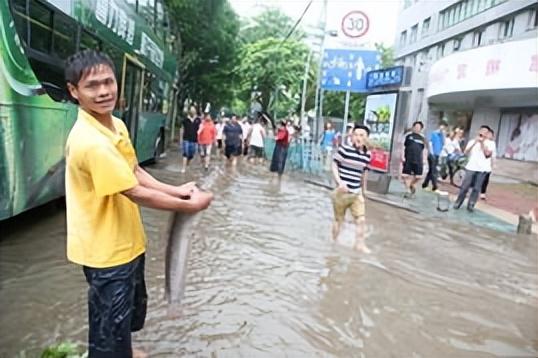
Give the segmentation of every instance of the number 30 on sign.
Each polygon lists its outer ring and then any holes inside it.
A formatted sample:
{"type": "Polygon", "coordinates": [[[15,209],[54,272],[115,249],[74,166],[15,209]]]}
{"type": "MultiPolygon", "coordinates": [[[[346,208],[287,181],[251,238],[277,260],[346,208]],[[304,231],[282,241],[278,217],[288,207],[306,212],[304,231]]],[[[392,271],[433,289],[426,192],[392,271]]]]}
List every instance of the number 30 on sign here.
{"type": "Polygon", "coordinates": [[[358,38],[364,36],[367,32],[369,28],[369,19],[364,12],[360,11],[351,11],[342,18],[341,28],[344,34],[348,37],[354,38],[358,38]]]}

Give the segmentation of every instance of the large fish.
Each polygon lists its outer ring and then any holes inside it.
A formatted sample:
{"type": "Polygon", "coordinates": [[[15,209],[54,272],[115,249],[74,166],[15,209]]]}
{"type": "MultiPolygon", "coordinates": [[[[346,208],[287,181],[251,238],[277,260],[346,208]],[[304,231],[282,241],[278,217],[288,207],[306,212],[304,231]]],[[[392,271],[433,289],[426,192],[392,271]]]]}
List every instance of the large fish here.
{"type": "MultiPolygon", "coordinates": [[[[165,267],[165,294],[169,304],[179,304],[184,295],[186,282],[188,258],[190,253],[192,238],[194,237],[195,229],[203,215],[204,210],[195,214],[185,214],[180,212],[176,212],[171,215],[168,225],[168,230],[166,234],[168,237],[166,250],[165,267]]],[[[213,170],[205,179],[202,185],[207,188],[212,187],[215,180],[218,175],[218,170],[213,170]]]]}
{"type": "Polygon", "coordinates": [[[165,290],[168,303],[173,304],[179,304],[184,295],[186,280],[188,257],[190,253],[192,237],[194,236],[194,229],[197,225],[202,214],[201,212],[194,214],[186,214],[175,212],[171,217],[169,225],[170,231],[166,251],[165,272],[166,288],[165,290]]]}

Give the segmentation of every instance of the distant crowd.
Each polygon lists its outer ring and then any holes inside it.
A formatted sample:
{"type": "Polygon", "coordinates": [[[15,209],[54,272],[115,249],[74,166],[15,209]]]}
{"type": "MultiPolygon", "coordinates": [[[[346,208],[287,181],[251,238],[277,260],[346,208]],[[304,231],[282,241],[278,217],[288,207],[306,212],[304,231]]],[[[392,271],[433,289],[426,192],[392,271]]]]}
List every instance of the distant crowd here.
{"type": "Polygon", "coordinates": [[[260,113],[256,119],[246,117],[240,118],[233,113],[214,120],[210,113],[199,114],[195,106],[191,106],[187,115],[181,123],[182,132],[181,141],[182,167],[180,172],[185,173],[196,154],[199,154],[205,170],[209,169],[213,151],[218,158],[224,156],[232,166],[236,166],[239,157],[246,157],[252,164],[264,165],[266,156],[266,138],[269,136],[275,139],[275,145],[269,170],[281,176],[284,171],[288,148],[291,142],[301,136],[302,127],[293,124],[291,120],[278,122],[274,130],[269,130],[270,117],[260,113]]]}

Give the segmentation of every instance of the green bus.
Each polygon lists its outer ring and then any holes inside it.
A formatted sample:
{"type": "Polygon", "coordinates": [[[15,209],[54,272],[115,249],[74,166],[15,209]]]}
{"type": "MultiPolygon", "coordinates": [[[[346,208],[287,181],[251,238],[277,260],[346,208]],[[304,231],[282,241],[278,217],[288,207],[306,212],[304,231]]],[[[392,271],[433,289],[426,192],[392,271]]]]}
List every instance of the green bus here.
{"type": "Polygon", "coordinates": [[[77,106],[69,101],[64,80],[64,62],[67,57],[80,49],[95,48],[108,54],[115,63],[117,73],[119,92],[115,115],[125,121],[141,163],[155,159],[164,151],[166,132],[177,111],[176,105],[178,73],[174,53],[175,43],[170,21],[162,0],[0,0],[0,221],[64,195],[64,146],[67,136],[77,117],[77,106]]]}

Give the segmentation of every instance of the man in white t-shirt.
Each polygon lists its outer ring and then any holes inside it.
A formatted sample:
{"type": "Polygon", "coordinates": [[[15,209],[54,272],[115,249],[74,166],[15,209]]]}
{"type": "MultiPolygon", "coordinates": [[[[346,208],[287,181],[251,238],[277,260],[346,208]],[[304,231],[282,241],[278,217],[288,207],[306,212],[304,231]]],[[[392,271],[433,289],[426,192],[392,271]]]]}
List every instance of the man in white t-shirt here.
{"type": "Polygon", "coordinates": [[[228,118],[224,117],[216,124],[217,133],[216,137],[217,143],[217,151],[219,156],[222,155],[223,147],[223,130],[228,120],[228,118]]]}
{"type": "Polygon", "coordinates": [[[492,141],[493,145],[492,154],[489,160],[491,164],[490,165],[490,171],[487,172],[485,176],[482,184],[480,198],[483,200],[487,200],[486,193],[489,182],[490,176],[494,166],[494,162],[495,162],[497,156],[497,152],[494,137],[495,134],[493,130],[490,129],[489,135],[488,138],[492,141]]]}
{"type": "Polygon", "coordinates": [[[465,168],[465,177],[460,189],[458,196],[454,204],[454,209],[459,209],[464,201],[468,191],[472,186],[472,191],[468,200],[467,209],[472,212],[477,201],[481,190],[482,184],[487,172],[491,172],[491,159],[494,149],[494,142],[488,139],[491,129],[485,125],[480,127],[477,137],[469,142],[466,147],[464,153],[469,156],[469,160],[465,168]]]}
{"type": "Polygon", "coordinates": [[[250,133],[252,125],[248,119],[249,118],[244,118],[243,123],[242,121],[241,126],[243,133],[243,137],[244,139],[242,145],[242,154],[247,157],[249,148],[248,145],[248,137],[250,133]]]}
{"type": "Polygon", "coordinates": [[[264,140],[266,136],[265,129],[259,120],[252,126],[250,133],[249,142],[250,148],[249,146],[250,160],[254,164],[257,158],[260,165],[264,160],[264,140]]]}

